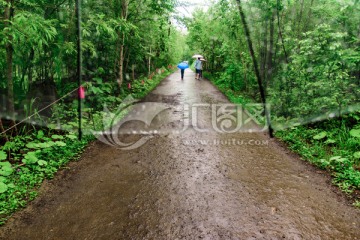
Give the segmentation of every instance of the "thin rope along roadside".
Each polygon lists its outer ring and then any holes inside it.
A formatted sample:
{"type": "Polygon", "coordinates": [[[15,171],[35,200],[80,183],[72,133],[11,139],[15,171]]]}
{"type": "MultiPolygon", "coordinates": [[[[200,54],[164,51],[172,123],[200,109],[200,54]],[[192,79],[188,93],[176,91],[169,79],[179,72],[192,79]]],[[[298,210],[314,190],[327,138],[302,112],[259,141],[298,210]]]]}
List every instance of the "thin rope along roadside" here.
{"type": "Polygon", "coordinates": [[[80,89],[78,88],[77,88],[72,91],[66,94],[62,97],[53,102],[47,106],[38,111],[35,111],[35,113],[27,117],[18,123],[14,125],[6,130],[0,133],[0,135],[2,135],[19,125],[23,123],[27,120],[31,118],[37,114],[41,112],[50,107],[58,102],[71,94],[76,91],[80,89]]]}

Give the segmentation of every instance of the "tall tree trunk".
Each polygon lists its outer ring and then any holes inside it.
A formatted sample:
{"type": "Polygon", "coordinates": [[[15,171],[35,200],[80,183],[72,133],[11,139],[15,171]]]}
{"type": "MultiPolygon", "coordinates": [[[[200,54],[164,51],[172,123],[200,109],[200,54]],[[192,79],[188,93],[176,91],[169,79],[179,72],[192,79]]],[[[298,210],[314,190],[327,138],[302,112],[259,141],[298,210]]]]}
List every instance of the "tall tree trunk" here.
{"type": "Polygon", "coordinates": [[[214,40],[212,40],[211,60],[211,71],[214,72],[215,70],[215,51],[214,53],[215,45],[214,40]]]}
{"type": "Polygon", "coordinates": [[[170,38],[171,32],[171,22],[169,19],[168,24],[169,22],[168,34],[168,38],[170,38]]]}
{"type": "Polygon", "coordinates": [[[312,8],[314,0],[311,0],[310,4],[307,18],[306,19],[306,23],[305,21],[303,32],[307,32],[309,27],[309,23],[311,22],[312,14],[312,8]]]}
{"type": "Polygon", "coordinates": [[[265,87],[267,87],[271,81],[273,68],[272,64],[273,62],[274,41],[274,13],[273,11],[270,21],[270,35],[268,52],[267,57],[267,64],[266,79],[266,83],[265,87]]]}
{"type": "MultiPolygon", "coordinates": [[[[121,36],[120,48],[119,67],[119,76],[118,83],[120,90],[123,82],[124,72],[124,57],[125,39],[125,33],[122,33],[121,36]]],[[[125,20],[125,21],[127,20],[128,10],[129,0],[122,0],[121,3],[122,7],[121,14],[121,19],[125,20]]]]}
{"type": "Polygon", "coordinates": [[[132,79],[134,82],[135,78],[135,66],[136,65],[132,64],[132,79]]]}
{"type": "Polygon", "coordinates": [[[250,53],[253,62],[255,73],[257,80],[260,92],[261,100],[264,106],[264,109],[267,122],[269,126],[269,131],[270,137],[273,137],[273,131],[271,126],[270,117],[266,104],[266,98],[264,89],[257,62],[253,48],[253,46],[249,30],[244,11],[243,10],[242,5],[240,0],[236,0],[238,5],[239,11],[247,40],[250,53]]]}
{"type": "MultiPolygon", "coordinates": [[[[11,115],[14,113],[14,102],[13,81],[13,48],[12,41],[13,39],[11,35],[12,34],[8,34],[8,40],[6,46],[5,45],[6,51],[6,67],[7,91],[7,109],[11,115]]],[[[14,11],[13,4],[13,0],[8,0],[5,2],[9,5],[5,8],[5,15],[4,17],[5,21],[4,26],[5,24],[5,28],[9,28],[11,25],[11,21],[13,17],[14,11]]]]}
{"type": "Polygon", "coordinates": [[[121,91],[122,82],[123,84],[124,66],[123,68],[124,60],[124,47],[125,37],[125,33],[123,33],[121,39],[120,51],[119,66],[119,75],[118,84],[121,91]]]}
{"type": "Polygon", "coordinates": [[[288,63],[288,57],[284,42],[284,40],[282,34],[280,23],[280,14],[279,10],[280,6],[280,0],[277,0],[277,22],[279,35],[281,40],[284,53],[285,59],[285,61],[288,65],[289,61],[288,63]]]}
{"type": "MultiPolygon", "coordinates": [[[[8,113],[13,120],[12,121],[12,126],[16,125],[15,124],[14,117],[15,110],[14,103],[14,95],[13,74],[13,47],[12,43],[13,39],[12,35],[6,33],[8,40],[6,46],[5,45],[6,51],[6,68],[7,90],[7,109],[8,113]]],[[[14,0],[7,0],[6,3],[7,3],[7,7],[5,8],[4,15],[5,22],[4,24],[5,28],[7,28],[11,27],[11,22],[14,16],[14,0]]],[[[16,131],[16,126],[15,128],[15,133],[16,131]]]]}
{"type": "Polygon", "coordinates": [[[301,23],[303,15],[304,1],[305,0],[302,0],[301,3],[299,16],[298,20],[297,35],[298,40],[300,40],[301,34],[302,32],[301,23]]]}
{"type": "Polygon", "coordinates": [[[268,21],[267,17],[266,17],[264,29],[264,33],[262,46],[260,47],[261,51],[260,57],[261,55],[260,62],[260,71],[261,77],[264,81],[266,84],[266,70],[267,58],[268,40],[268,21]]]}
{"type": "Polygon", "coordinates": [[[149,53],[148,66],[148,76],[152,75],[151,74],[151,57],[152,51],[151,53],[152,50],[150,45],[150,53],[149,51],[150,55],[149,53]]]}
{"type": "Polygon", "coordinates": [[[131,52],[129,48],[125,48],[127,49],[124,49],[124,56],[126,56],[126,63],[124,69],[125,73],[128,68],[130,59],[130,54],[131,52]]]}
{"type": "Polygon", "coordinates": [[[244,88],[245,92],[247,92],[248,87],[247,72],[247,66],[244,60],[243,54],[241,51],[239,55],[240,57],[240,59],[242,63],[243,71],[243,78],[245,87],[244,88]]]}
{"type": "Polygon", "coordinates": [[[29,56],[29,58],[28,58],[26,63],[23,69],[22,68],[22,73],[21,82],[24,83],[25,81],[25,77],[27,73],[28,75],[28,81],[27,85],[28,84],[30,83],[29,79],[30,71],[32,71],[32,62],[34,58],[35,52],[33,48],[31,48],[29,56]]]}

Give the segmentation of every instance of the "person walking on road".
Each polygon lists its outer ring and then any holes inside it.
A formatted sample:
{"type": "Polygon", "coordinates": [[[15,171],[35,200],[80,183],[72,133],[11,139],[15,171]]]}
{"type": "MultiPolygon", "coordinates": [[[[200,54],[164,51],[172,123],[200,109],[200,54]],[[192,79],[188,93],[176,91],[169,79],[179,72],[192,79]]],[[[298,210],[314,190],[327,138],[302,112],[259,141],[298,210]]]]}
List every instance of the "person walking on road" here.
{"type": "Polygon", "coordinates": [[[181,69],[181,79],[182,81],[184,77],[184,73],[185,69],[181,69]]]}
{"type": "Polygon", "coordinates": [[[195,64],[196,74],[195,79],[201,80],[200,79],[202,68],[202,63],[200,59],[200,57],[196,60],[195,64]]]}
{"type": "Polygon", "coordinates": [[[178,67],[181,71],[181,80],[185,79],[184,78],[184,73],[186,68],[189,68],[188,63],[185,61],[181,62],[179,65],[178,63],[178,67]]]}

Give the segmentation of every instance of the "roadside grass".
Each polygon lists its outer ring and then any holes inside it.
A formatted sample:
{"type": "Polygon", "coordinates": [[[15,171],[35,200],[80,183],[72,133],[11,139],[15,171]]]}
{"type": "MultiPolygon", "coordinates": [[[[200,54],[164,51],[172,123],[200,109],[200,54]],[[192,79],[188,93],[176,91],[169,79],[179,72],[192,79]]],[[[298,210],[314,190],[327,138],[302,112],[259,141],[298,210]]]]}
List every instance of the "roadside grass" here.
{"type": "Polygon", "coordinates": [[[343,192],[353,197],[355,201],[354,205],[359,207],[358,200],[360,200],[360,136],[356,133],[360,131],[360,124],[354,125],[350,124],[356,114],[351,114],[339,119],[332,119],[317,123],[305,126],[300,126],[276,132],[275,136],[287,143],[290,149],[300,155],[303,159],[312,163],[321,169],[328,170],[333,177],[333,184],[337,185],[343,192]]]}

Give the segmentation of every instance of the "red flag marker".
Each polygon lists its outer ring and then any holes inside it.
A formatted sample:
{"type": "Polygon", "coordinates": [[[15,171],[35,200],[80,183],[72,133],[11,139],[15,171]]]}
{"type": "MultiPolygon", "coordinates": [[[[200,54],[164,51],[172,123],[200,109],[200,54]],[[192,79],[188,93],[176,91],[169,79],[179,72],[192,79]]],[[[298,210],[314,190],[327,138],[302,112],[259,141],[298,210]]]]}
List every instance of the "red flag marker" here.
{"type": "Polygon", "coordinates": [[[85,90],[83,86],[80,86],[79,91],[79,95],[80,99],[85,99],[85,90]]]}
{"type": "Polygon", "coordinates": [[[128,89],[131,89],[131,83],[128,83],[128,89]]]}

